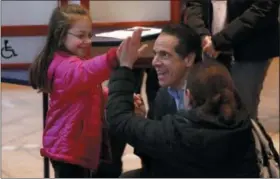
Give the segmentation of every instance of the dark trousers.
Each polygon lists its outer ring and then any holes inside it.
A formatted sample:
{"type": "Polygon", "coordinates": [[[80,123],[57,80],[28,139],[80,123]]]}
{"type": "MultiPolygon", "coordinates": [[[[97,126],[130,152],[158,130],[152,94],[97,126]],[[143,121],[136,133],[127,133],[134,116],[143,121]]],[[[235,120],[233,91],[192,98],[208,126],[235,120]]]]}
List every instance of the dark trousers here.
{"type": "Polygon", "coordinates": [[[139,169],[131,170],[123,173],[120,177],[121,178],[141,178],[141,176],[142,168],[139,169]]]}
{"type": "Polygon", "coordinates": [[[217,59],[218,62],[222,64],[230,71],[231,71],[232,65],[232,59],[233,61],[232,55],[222,54],[220,54],[217,59]]]}
{"type": "MultiPolygon", "coordinates": [[[[263,88],[263,83],[265,79],[267,72],[269,66],[272,60],[247,61],[243,60],[245,61],[235,61],[231,69],[232,79],[233,77],[234,82],[242,101],[250,114],[251,118],[256,119],[258,118],[258,108],[260,101],[260,95],[263,88]]],[[[251,58],[254,59],[254,57],[251,58]]]]}
{"type": "Polygon", "coordinates": [[[55,178],[90,178],[91,176],[91,171],[88,169],[86,169],[78,165],[71,164],[59,161],[57,161],[51,160],[51,163],[54,169],[55,178]]]}

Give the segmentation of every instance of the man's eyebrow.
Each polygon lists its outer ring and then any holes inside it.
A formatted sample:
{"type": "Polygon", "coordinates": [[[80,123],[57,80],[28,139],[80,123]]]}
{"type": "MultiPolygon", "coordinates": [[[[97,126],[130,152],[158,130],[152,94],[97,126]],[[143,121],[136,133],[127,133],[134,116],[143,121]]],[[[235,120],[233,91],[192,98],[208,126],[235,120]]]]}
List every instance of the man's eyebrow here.
{"type": "Polygon", "coordinates": [[[157,52],[160,53],[165,53],[169,55],[170,55],[172,54],[168,51],[164,50],[160,50],[160,51],[157,52]]]}
{"type": "Polygon", "coordinates": [[[78,32],[85,33],[89,33],[89,32],[82,30],[81,30],[78,32]]]}
{"type": "Polygon", "coordinates": [[[157,51],[153,50],[153,55],[156,56],[154,55],[159,54],[161,56],[165,55],[172,56],[173,56],[172,53],[168,52],[169,51],[161,50],[157,51]]]}
{"type": "Polygon", "coordinates": [[[81,33],[90,33],[84,30],[81,30],[77,29],[76,32],[81,33]]]}

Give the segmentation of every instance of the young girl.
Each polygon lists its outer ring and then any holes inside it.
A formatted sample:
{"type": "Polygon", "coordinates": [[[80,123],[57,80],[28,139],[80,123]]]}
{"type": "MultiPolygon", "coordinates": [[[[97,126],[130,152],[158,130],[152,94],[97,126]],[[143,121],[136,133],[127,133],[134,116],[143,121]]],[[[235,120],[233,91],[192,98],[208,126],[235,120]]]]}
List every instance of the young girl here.
{"type": "Polygon", "coordinates": [[[33,88],[41,92],[50,93],[49,109],[47,115],[46,126],[43,133],[43,147],[41,150],[41,155],[50,158],[52,164],[54,169],[56,178],[78,178],[89,177],[90,169],[96,169],[99,164],[102,127],[102,115],[103,111],[102,90],[101,84],[104,80],[108,79],[111,69],[117,65],[117,49],[110,49],[107,53],[88,60],[84,60],[87,50],[91,46],[92,30],[92,22],[88,11],[79,5],[73,4],[63,7],[59,7],[54,10],[49,23],[49,30],[45,46],[33,63],[30,70],[30,80],[33,88]]]}

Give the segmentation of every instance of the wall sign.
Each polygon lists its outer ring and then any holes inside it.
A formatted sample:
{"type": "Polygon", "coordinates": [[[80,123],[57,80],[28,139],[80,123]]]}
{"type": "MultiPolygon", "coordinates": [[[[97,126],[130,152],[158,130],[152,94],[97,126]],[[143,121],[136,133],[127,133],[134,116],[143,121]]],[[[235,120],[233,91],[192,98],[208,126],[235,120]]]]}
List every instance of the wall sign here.
{"type": "Polygon", "coordinates": [[[21,63],[31,63],[43,47],[46,38],[43,36],[38,36],[34,37],[2,37],[1,40],[1,62],[2,64],[21,63]]]}
{"type": "Polygon", "coordinates": [[[3,47],[1,49],[1,55],[2,59],[9,60],[10,58],[18,56],[18,55],[15,50],[9,42],[9,40],[5,39],[4,42],[3,47]]]}

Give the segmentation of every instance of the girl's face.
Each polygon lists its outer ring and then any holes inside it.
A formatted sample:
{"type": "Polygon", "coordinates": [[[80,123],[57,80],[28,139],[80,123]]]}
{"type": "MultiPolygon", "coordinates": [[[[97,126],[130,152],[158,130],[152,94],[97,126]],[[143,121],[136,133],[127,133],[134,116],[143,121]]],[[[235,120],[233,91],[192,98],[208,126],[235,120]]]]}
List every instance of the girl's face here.
{"type": "Polygon", "coordinates": [[[88,49],[91,45],[92,39],[92,23],[89,17],[85,16],[81,16],[76,20],[75,20],[71,27],[68,31],[64,44],[67,49],[68,50],[75,55],[82,57],[84,57],[87,55],[88,49]]]}

